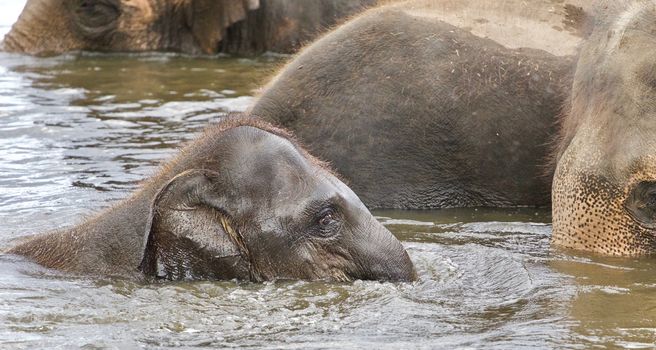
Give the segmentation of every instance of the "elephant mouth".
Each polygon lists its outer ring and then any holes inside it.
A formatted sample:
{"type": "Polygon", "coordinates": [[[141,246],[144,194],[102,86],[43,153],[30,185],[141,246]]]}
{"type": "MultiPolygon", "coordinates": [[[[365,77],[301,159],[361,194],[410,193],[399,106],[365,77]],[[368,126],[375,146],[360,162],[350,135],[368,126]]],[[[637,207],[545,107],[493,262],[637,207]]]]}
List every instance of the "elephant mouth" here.
{"type": "Polygon", "coordinates": [[[255,266],[252,255],[244,242],[243,236],[237,226],[233,224],[233,220],[228,216],[222,213],[218,213],[218,219],[223,230],[238,251],[242,259],[247,262],[248,266],[247,267],[250,280],[254,282],[258,282],[263,280],[262,276],[255,270],[255,266]]]}
{"type": "MultiPolygon", "coordinates": [[[[224,231],[238,250],[241,256],[251,262],[250,254],[243,241],[242,235],[239,232],[231,222],[231,220],[225,215],[219,213],[219,221],[224,231]]],[[[252,262],[250,265],[252,266],[252,262]]]]}

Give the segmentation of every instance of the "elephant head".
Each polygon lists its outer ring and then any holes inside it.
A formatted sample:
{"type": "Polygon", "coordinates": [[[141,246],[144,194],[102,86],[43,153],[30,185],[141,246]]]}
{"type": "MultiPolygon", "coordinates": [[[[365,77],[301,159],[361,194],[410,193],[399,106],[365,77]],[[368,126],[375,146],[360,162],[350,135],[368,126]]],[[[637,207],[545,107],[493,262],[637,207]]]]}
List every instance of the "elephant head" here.
{"type": "Polygon", "coordinates": [[[260,53],[269,50],[281,52],[291,52],[340,19],[353,14],[376,1],[371,0],[120,0],[27,0],[24,10],[4,40],[3,50],[31,54],[54,54],[78,50],[114,52],[155,51],[171,51],[192,54],[214,54],[221,52],[244,54],[260,53]]]}
{"type": "Polygon", "coordinates": [[[7,252],[26,256],[45,266],[76,273],[114,275],[136,275],[165,280],[208,279],[239,279],[255,281],[286,279],[345,281],[360,279],[406,281],[415,279],[414,267],[402,245],[386,228],[376,220],[356,195],[324,164],[305,151],[287,132],[255,119],[244,117],[231,117],[211,127],[199,138],[184,148],[177,157],[163,166],[159,174],[150,179],[133,196],[93,218],[70,229],[38,235],[12,248],[7,252]]]}
{"type": "Polygon", "coordinates": [[[225,29],[233,23],[244,19],[248,11],[259,8],[259,0],[225,0],[219,1],[193,0],[28,0],[23,11],[4,41],[4,50],[34,54],[58,53],[75,50],[127,51],[172,50],[194,53],[214,53],[225,29]]]}
{"type": "Polygon", "coordinates": [[[656,8],[651,1],[605,1],[600,3],[594,31],[581,50],[573,85],[571,105],[564,118],[553,186],[553,243],[558,246],[610,255],[643,255],[656,253],[656,128],[656,61],[653,54],[656,49],[656,8]]]}
{"type": "MultiPolygon", "coordinates": [[[[357,279],[408,280],[414,279],[413,267],[403,247],[369,212],[354,193],[327,168],[280,133],[276,134],[254,126],[245,125],[223,131],[221,136],[212,146],[212,155],[220,155],[221,161],[208,160],[178,174],[166,183],[153,199],[146,248],[141,268],[146,274],[166,279],[204,278],[219,279],[237,278],[258,281],[277,279],[298,279],[347,281],[357,279]]],[[[210,157],[204,150],[186,151],[183,157],[210,157]]]]}

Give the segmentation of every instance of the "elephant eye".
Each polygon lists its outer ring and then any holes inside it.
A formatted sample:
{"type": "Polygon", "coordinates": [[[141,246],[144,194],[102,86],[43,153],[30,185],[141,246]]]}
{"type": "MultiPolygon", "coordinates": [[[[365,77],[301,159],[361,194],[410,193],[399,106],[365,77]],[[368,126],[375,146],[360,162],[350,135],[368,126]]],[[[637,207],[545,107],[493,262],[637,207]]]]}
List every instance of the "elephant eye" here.
{"type": "Polygon", "coordinates": [[[632,190],[627,199],[625,206],[633,218],[642,224],[649,227],[656,226],[656,182],[652,181],[644,181],[637,184],[632,190]]]}
{"type": "Polygon", "coordinates": [[[328,236],[337,231],[339,224],[339,219],[337,214],[334,208],[331,207],[322,209],[318,214],[316,224],[318,228],[318,233],[322,236],[328,236]]]}
{"type": "Polygon", "coordinates": [[[335,214],[333,210],[331,209],[327,209],[322,213],[320,218],[319,221],[319,225],[323,227],[327,227],[335,221],[335,217],[334,219],[335,214]]]}
{"type": "Polygon", "coordinates": [[[115,23],[120,14],[120,4],[115,0],[79,0],[75,9],[75,12],[78,26],[85,35],[95,37],[103,34],[111,28],[115,23]]]}

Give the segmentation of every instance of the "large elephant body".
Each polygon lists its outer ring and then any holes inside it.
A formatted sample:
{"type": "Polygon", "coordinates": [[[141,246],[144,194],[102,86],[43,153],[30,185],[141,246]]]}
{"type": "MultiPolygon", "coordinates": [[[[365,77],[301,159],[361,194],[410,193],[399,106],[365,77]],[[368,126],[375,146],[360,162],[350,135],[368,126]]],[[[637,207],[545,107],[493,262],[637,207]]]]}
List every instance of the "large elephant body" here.
{"type": "Polygon", "coordinates": [[[413,1],[372,9],[353,19],[306,48],[267,85],[250,111],[293,130],[312,151],[333,164],[370,208],[434,208],[476,206],[544,206],[550,203],[550,170],[546,168],[551,139],[556,133],[556,121],[570,88],[573,57],[581,39],[584,10],[571,2],[506,0],[493,2],[439,0],[435,1],[413,1]]]}
{"type": "Polygon", "coordinates": [[[296,0],[185,0],[28,0],[18,20],[4,39],[3,50],[31,54],[55,54],[74,50],[121,51],[125,52],[144,51],[173,51],[191,54],[215,54],[221,52],[241,54],[253,54],[269,51],[288,53],[298,49],[301,45],[344,18],[360,11],[366,6],[373,4],[374,0],[320,0],[314,1],[296,0]]]}

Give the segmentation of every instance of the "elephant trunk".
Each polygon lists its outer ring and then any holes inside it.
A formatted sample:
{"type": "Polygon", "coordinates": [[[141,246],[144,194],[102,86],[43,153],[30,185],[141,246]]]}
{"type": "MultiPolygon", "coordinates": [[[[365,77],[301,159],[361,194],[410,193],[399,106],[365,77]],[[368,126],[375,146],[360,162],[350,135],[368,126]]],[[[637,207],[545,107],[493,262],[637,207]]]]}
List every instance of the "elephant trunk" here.
{"type": "Polygon", "coordinates": [[[369,227],[359,235],[355,237],[355,247],[357,251],[354,255],[356,257],[358,268],[354,277],[361,279],[372,279],[394,281],[413,281],[417,279],[416,272],[414,266],[402,244],[394,237],[390,231],[372,217],[369,227]]]}

